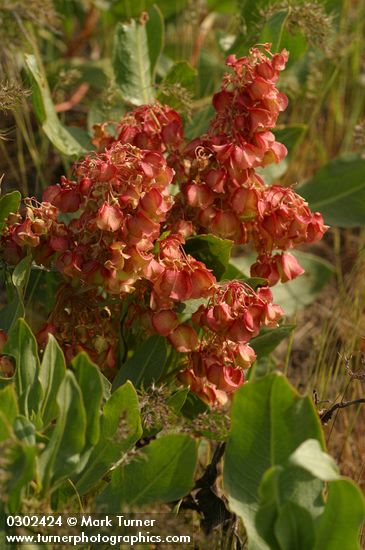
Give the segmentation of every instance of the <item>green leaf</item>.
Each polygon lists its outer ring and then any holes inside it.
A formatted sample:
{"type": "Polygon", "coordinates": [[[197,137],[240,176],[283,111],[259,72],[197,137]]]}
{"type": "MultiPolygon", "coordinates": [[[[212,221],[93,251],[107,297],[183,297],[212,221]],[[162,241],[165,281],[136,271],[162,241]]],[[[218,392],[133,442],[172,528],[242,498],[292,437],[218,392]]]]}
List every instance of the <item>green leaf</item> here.
{"type": "MultiPolygon", "coordinates": [[[[108,8],[115,16],[129,19],[133,17],[138,17],[156,3],[156,0],[106,0],[109,5],[108,8]]],[[[178,15],[187,5],[187,0],[174,0],[173,2],[170,0],[158,0],[158,4],[159,8],[162,12],[164,17],[167,18],[178,15]]],[[[105,0],[102,4],[106,4],[105,0]]]]}
{"type": "Polygon", "coordinates": [[[146,26],[147,37],[152,81],[154,81],[157,63],[164,46],[165,33],[163,16],[159,7],[155,3],[148,12],[149,17],[146,26]]]}
{"type": "Polygon", "coordinates": [[[196,259],[204,263],[208,268],[213,270],[214,275],[215,275],[219,281],[224,275],[228,266],[233,243],[230,240],[222,239],[213,235],[200,235],[189,238],[184,246],[185,251],[196,259]]]}
{"type": "Polygon", "coordinates": [[[127,23],[119,23],[116,28],[114,40],[113,57],[112,62],[116,82],[125,100],[134,105],[138,105],[150,103],[154,97],[151,76],[151,71],[148,47],[146,28],[145,24],[133,20],[127,23]]]}
{"type": "MultiPolygon", "coordinates": [[[[259,507],[259,489],[263,475],[272,466],[285,465],[289,457],[302,442],[308,439],[317,439],[323,448],[324,445],[320,422],[312,401],[308,396],[301,397],[282,375],[275,373],[245,385],[233,397],[231,432],[228,441],[225,455],[224,476],[224,483],[232,511],[242,518],[251,544],[250,548],[268,548],[265,542],[255,525],[255,517],[259,507]]],[[[321,485],[315,480],[311,497],[313,501],[320,499],[321,485]]],[[[289,488],[294,484],[289,483],[289,488]]],[[[304,473],[308,478],[309,474],[304,473]]]]}
{"type": "Polygon", "coordinates": [[[56,340],[52,334],[49,334],[47,345],[44,352],[40,368],[39,378],[44,392],[41,408],[41,414],[44,425],[48,424],[58,415],[58,408],[56,398],[59,388],[65,375],[66,369],[65,359],[62,351],[56,340]]]}
{"type": "Polygon", "coordinates": [[[158,335],[153,335],[144,342],[141,345],[135,352],[133,356],[122,365],[113,382],[112,388],[115,389],[129,380],[133,383],[135,387],[147,387],[159,379],[163,372],[167,354],[167,348],[166,339],[158,335]]]}
{"type": "Polygon", "coordinates": [[[34,424],[28,420],[24,415],[18,415],[14,421],[13,425],[13,429],[15,434],[19,440],[28,445],[32,446],[36,444],[36,432],[34,424]]]}
{"type": "Polygon", "coordinates": [[[184,416],[189,419],[195,419],[198,415],[209,411],[209,406],[204,402],[195,394],[189,391],[181,411],[184,416]]]}
{"type": "Polygon", "coordinates": [[[288,502],[280,508],[279,514],[275,524],[275,531],[276,537],[279,542],[281,550],[307,550],[313,548],[315,539],[314,524],[313,520],[310,514],[306,509],[294,502],[288,502]]]}
{"type": "Polygon", "coordinates": [[[100,435],[100,410],[103,393],[103,385],[99,369],[89,358],[86,353],[82,352],[75,357],[71,364],[75,372],[75,377],[80,388],[83,397],[83,401],[86,413],[87,423],[85,435],[86,441],[86,447],[92,447],[98,442],[100,435]]]}
{"type": "Polygon", "coordinates": [[[302,468],[310,473],[315,477],[324,481],[329,481],[339,479],[339,473],[338,468],[333,458],[322,450],[318,441],[314,439],[308,439],[299,446],[289,458],[288,462],[292,465],[302,468]]]}
{"type": "Polygon", "coordinates": [[[138,440],[142,435],[142,429],[139,410],[138,398],[132,383],[128,382],[116,390],[111,396],[104,406],[103,413],[100,422],[101,427],[100,431],[101,435],[99,441],[91,454],[86,467],[76,482],[76,486],[77,490],[81,495],[87,493],[94,485],[100,481],[107,471],[119,461],[123,456],[138,440]]]}
{"type": "Polygon", "coordinates": [[[207,5],[210,11],[215,11],[219,13],[222,13],[233,14],[237,12],[237,0],[207,0],[207,5]]]}
{"type": "MultiPolygon", "coordinates": [[[[178,89],[182,88],[190,92],[190,96],[192,98],[195,87],[197,72],[187,61],[179,61],[172,66],[161,83],[161,89],[156,98],[163,104],[167,104],[176,110],[180,110],[184,112],[189,105],[186,99],[182,98],[175,90],[176,85],[178,89]]],[[[187,98],[189,101],[189,94],[187,98]]]]}
{"type": "MultiPolygon", "coordinates": [[[[259,488],[259,494],[260,498],[259,507],[255,517],[255,527],[259,536],[269,545],[259,547],[272,550],[280,550],[281,547],[278,542],[279,537],[276,531],[276,524],[279,520],[282,508],[293,503],[307,511],[311,522],[316,521],[324,509],[322,496],[323,486],[322,482],[314,478],[307,472],[298,468],[292,467],[272,466],[263,475],[259,488]]],[[[256,538],[254,542],[251,541],[250,548],[256,548],[256,538]]]]}
{"type": "Polygon", "coordinates": [[[275,12],[270,18],[265,25],[262,31],[260,38],[260,43],[262,44],[268,42],[272,44],[271,51],[275,53],[280,51],[282,48],[282,41],[285,25],[289,15],[289,9],[283,9],[275,12]]]}
{"type": "Polygon", "coordinates": [[[24,305],[17,292],[13,300],[5,305],[0,311],[0,328],[8,332],[17,320],[25,315],[24,305]]]}
{"type": "Polygon", "coordinates": [[[0,390],[0,411],[4,413],[11,424],[13,423],[15,419],[18,414],[18,408],[17,399],[14,386],[10,384],[4,388],[0,390]]]}
{"type": "Polygon", "coordinates": [[[346,227],[364,226],[365,222],[365,159],[359,154],[350,154],[344,155],[332,160],[321,168],[310,181],[299,187],[297,191],[309,204],[312,210],[319,211],[323,214],[325,222],[333,226],[346,227]]]}
{"type": "Polygon", "coordinates": [[[7,439],[11,436],[11,428],[15,419],[18,414],[18,408],[17,399],[15,391],[14,385],[10,384],[4,388],[0,390],[0,441],[3,441],[7,439]]]}
{"type": "Polygon", "coordinates": [[[168,85],[178,84],[192,92],[194,91],[195,83],[197,75],[197,70],[192,67],[188,62],[184,61],[179,61],[174,64],[169,70],[166,75],[162,83],[168,85]]]}
{"type": "Polygon", "coordinates": [[[29,254],[20,261],[16,266],[13,272],[12,277],[12,281],[18,292],[23,299],[29,277],[32,260],[32,256],[29,254]]]}
{"type": "Polygon", "coordinates": [[[317,527],[316,542],[313,550],[360,550],[359,537],[360,529],[365,517],[365,510],[364,499],[359,489],[351,480],[344,479],[329,482],[329,491],[328,498],[324,512],[317,527]]]}
{"type": "Polygon", "coordinates": [[[87,131],[83,128],[78,127],[74,126],[65,126],[65,127],[71,136],[79,143],[80,147],[84,148],[86,152],[87,151],[90,151],[95,150],[95,146],[92,143],[89,135],[87,131]]]}
{"type": "Polygon", "coordinates": [[[11,329],[8,336],[8,340],[4,348],[4,353],[14,357],[16,364],[16,371],[14,377],[20,412],[29,418],[33,411],[37,414],[42,397],[42,388],[39,379],[39,363],[36,340],[25,320],[20,318],[16,322],[11,329]]]}
{"type": "Polygon", "coordinates": [[[25,315],[24,296],[27,288],[31,270],[32,256],[29,254],[21,260],[14,269],[12,276],[12,281],[15,287],[16,294],[11,301],[10,300],[0,312],[0,327],[8,332],[17,320],[25,315]]]}
{"type": "Polygon", "coordinates": [[[43,494],[44,494],[50,486],[54,485],[61,480],[69,477],[76,468],[80,459],[80,454],[84,447],[85,443],[85,434],[87,423],[86,414],[82,399],[81,391],[72,372],[67,371],[58,391],[57,400],[59,411],[57,422],[50,439],[45,449],[39,458],[39,465],[43,494]]]}
{"type": "Polygon", "coordinates": [[[189,393],[189,388],[187,387],[188,388],[183,388],[178,390],[169,397],[167,401],[168,406],[173,409],[176,413],[180,412],[186,401],[188,393],[189,393]]]}
{"type": "Polygon", "coordinates": [[[294,329],[296,325],[287,325],[272,329],[263,329],[260,334],[260,335],[254,338],[250,341],[250,345],[256,353],[258,358],[269,355],[280,343],[284,339],[289,336],[294,329]]]}
{"type": "Polygon", "coordinates": [[[9,514],[19,513],[22,499],[22,495],[27,484],[35,478],[35,471],[37,447],[21,444],[10,446],[8,457],[9,465],[6,469],[6,473],[8,474],[8,480],[6,484],[4,493],[7,495],[7,510],[9,514]]]}
{"type": "Polygon", "coordinates": [[[56,113],[46,78],[44,73],[35,56],[31,54],[25,54],[25,63],[28,69],[30,76],[32,88],[34,109],[37,117],[45,133],[54,146],[63,154],[71,156],[80,156],[87,152],[74,138],[61,123],[56,113]]]}
{"type": "Polygon", "coordinates": [[[21,195],[19,191],[14,191],[3,195],[0,199],[0,233],[3,229],[5,224],[5,220],[6,220],[10,213],[15,213],[18,211],[21,199],[21,195]]]}
{"type": "Polygon", "coordinates": [[[197,459],[197,448],[195,442],[189,435],[168,435],[157,439],[141,449],[139,455],[130,463],[119,467],[113,472],[111,482],[101,494],[97,500],[98,511],[112,511],[116,513],[122,510],[126,506],[130,508],[139,508],[143,506],[166,502],[171,502],[181,498],[187,494],[193,486],[193,480],[197,459]]]}

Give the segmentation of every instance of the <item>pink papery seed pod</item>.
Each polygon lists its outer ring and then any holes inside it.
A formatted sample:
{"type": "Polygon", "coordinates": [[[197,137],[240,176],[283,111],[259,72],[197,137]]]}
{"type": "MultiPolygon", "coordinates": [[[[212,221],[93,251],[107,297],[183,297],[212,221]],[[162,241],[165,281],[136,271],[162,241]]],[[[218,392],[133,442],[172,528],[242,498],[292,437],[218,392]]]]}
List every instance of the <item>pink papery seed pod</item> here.
{"type": "Polygon", "coordinates": [[[235,362],[236,366],[246,369],[250,367],[256,359],[256,354],[254,350],[250,346],[246,344],[238,344],[234,350],[235,362]]]}
{"type": "Polygon", "coordinates": [[[328,230],[329,226],[325,225],[323,219],[323,215],[318,212],[312,213],[312,218],[307,227],[307,242],[310,243],[316,242],[322,238],[324,233],[328,230]]]}
{"type": "Polygon", "coordinates": [[[182,324],[177,327],[170,335],[169,333],[168,339],[178,352],[185,353],[191,352],[195,350],[198,346],[198,336],[194,329],[188,325],[184,325],[182,324]]]}
{"type": "Polygon", "coordinates": [[[24,246],[37,247],[40,242],[39,236],[35,235],[32,230],[32,223],[30,219],[26,219],[23,223],[15,226],[12,234],[13,236],[13,241],[20,246],[24,246]]]}
{"type": "Polygon", "coordinates": [[[247,343],[254,337],[258,335],[259,329],[256,327],[252,329],[248,328],[247,327],[241,318],[234,321],[227,331],[226,336],[231,340],[238,343],[247,343]]]}
{"type": "Polygon", "coordinates": [[[196,268],[191,273],[191,277],[192,291],[190,297],[192,299],[196,299],[208,296],[210,294],[210,290],[216,282],[216,278],[209,270],[201,268],[196,268]]]}
{"type": "Polygon", "coordinates": [[[209,328],[215,332],[226,331],[233,323],[234,319],[230,306],[225,303],[221,303],[223,304],[218,304],[208,309],[206,313],[206,323],[209,327],[209,328]]]}
{"type": "Polygon", "coordinates": [[[138,240],[139,239],[145,236],[153,238],[157,237],[159,233],[160,225],[156,222],[152,220],[145,215],[141,212],[138,212],[127,220],[127,229],[126,236],[128,240],[132,244],[137,244],[138,240]]]}
{"type": "Polygon", "coordinates": [[[206,174],[204,178],[207,185],[216,193],[224,193],[225,187],[225,182],[227,177],[226,170],[222,168],[218,169],[212,169],[206,174]]]}
{"type": "Polygon", "coordinates": [[[65,252],[69,247],[69,240],[67,237],[63,236],[52,235],[49,241],[49,245],[52,250],[56,252],[65,252]]]}
{"type": "Polygon", "coordinates": [[[266,279],[270,287],[277,284],[280,280],[280,276],[277,265],[273,257],[267,256],[259,256],[256,262],[252,265],[250,269],[250,273],[252,277],[257,277],[266,279]]]}
{"type": "Polygon", "coordinates": [[[260,194],[258,190],[254,188],[247,188],[243,187],[234,192],[231,199],[232,209],[243,219],[248,219],[255,218],[258,214],[258,207],[260,198],[260,194]]]}
{"type": "Polygon", "coordinates": [[[243,372],[240,368],[236,368],[229,366],[222,365],[215,363],[209,367],[207,374],[208,380],[216,386],[218,390],[221,390],[227,393],[231,393],[237,390],[244,382],[244,376],[243,372]]]}
{"type": "Polygon", "coordinates": [[[283,253],[274,257],[276,261],[277,268],[280,275],[280,279],[282,283],[293,280],[304,273],[304,269],[300,265],[298,261],[292,254],[288,253],[283,253]]]}
{"type": "Polygon", "coordinates": [[[152,315],[152,324],[154,329],[162,336],[167,336],[179,325],[179,321],[177,316],[175,312],[171,310],[163,310],[152,315]]]}
{"type": "Polygon", "coordinates": [[[211,228],[214,233],[219,235],[224,238],[233,238],[240,233],[240,224],[238,219],[234,213],[227,211],[221,211],[219,210],[211,222],[211,228]]]}
{"type": "Polygon", "coordinates": [[[166,212],[170,209],[170,205],[163,196],[160,191],[155,188],[153,188],[145,194],[140,200],[140,207],[147,217],[151,217],[162,221],[166,212]]]}
{"type": "Polygon", "coordinates": [[[211,205],[214,201],[215,197],[213,192],[207,185],[201,184],[190,184],[185,187],[184,191],[187,198],[187,201],[190,206],[198,208],[202,208],[211,205]]]}
{"type": "Polygon", "coordinates": [[[191,297],[192,289],[191,275],[187,271],[183,270],[180,271],[175,269],[166,269],[161,276],[156,282],[154,289],[160,296],[183,302],[191,297]]]}
{"type": "Polygon", "coordinates": [[[121,227],[124,216],[119,206],[114,206],[104,203],[99,209],[97,213],[96,220],[96,224],[99,229],[105,231],[115,232],[121,227]]]}

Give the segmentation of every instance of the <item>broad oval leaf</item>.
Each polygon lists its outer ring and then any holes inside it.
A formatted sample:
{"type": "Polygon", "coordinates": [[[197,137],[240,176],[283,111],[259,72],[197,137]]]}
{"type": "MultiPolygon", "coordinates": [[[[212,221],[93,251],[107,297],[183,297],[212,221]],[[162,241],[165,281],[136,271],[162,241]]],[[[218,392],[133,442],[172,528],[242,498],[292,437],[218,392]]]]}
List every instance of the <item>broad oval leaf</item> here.
{"type": "Polygon", "coordinates": [[[53,335],[49,333],[48,342],[44,352],[41,364],[39,377],[44,393],[41,408],[41,415],[45,426],[57,416],[58,410],[56,399],[58,391],[66,372],[65,358],[61,349],[53,335]]]}
{"type": "Polygon", "coordinates": [[[277,540],[279,541],[281,550],[308,550],[313,547],[315,540],[314,522],[308,510],[294,502],[287,502],[280,510],[275,525],[275,532],[277,540]]]}
{"type": "Polygon", "coordinates": [[[148,20],[146,26],[150,64],[152,81],[154,82],[154,78],[158,61],[163,50],[164,44],[165,33],[163,16],[160,9],[157,5],[153,5],[148,13],[148,20]]]}
{"type": "Polygon", "coordinates": [[[7,480],[5,484],[4,492],[7,496],[6,508],[8,513],[13,514],[19,513],[22,500],[22,496],[29,482],[36,478],[36,467],[37,447],[20,443],[10,447],[7,459],[8,465],[6,470],[7,476],[7,480]]]}
{"type": "Polygon", "coordinates": [[[89,491],[93,486],[99,482],[102,478],[123,456],[138,440],[142,435],[142,430],[137,393],[130,382],[126,382],[123,386],[119,387],[111,396],[105,404],[100,422],[101,430],[100,428],[101,435],[99,441],[92,451],[85,469],[76,481],[76,487],[78,492],[82,495],[89,491]]]}
{"type": "Polygon", "coordinates": [[[39,409],[42,397],[42,388],[39,378],[39,363],[36,340],[32,332],[24,319],[19,318],[10,330],[7,341],[4,348],[4,353],[14,357],[16,364],[16,371],[14,377],[20,412],[29,418],[33,412],[37,413],[39,409]]]}
{"type": "Polygon", "coordinates": [[[329,481],[339,479],[339,472],[336,464],[333,458],[323,451],[318,441],[314,439],[308,439],[299,446],[289,458],[289,463],[294,466],[300,467],[310,473],[317,478],[325,481],[329,481]]]}
{"type": "Polygon", "coordinates": [[[268,42],[272,44],[271,50],[275,53],[281,50],[282,44],[282,39],[284,31],[285,26],[289,15],[289,9],[285,9],[283,10],[279,10],[274,13],[267,22],[262,31],[260,38],[260,44],[268,42]]]}
{"type": "Polygon", "coordinates": [[[134,105],[138,105],[150,103],[154,97],[152,84],[150,62],[148,48],[148,41],[145,23],[138,22],[134,19],[129,22],[119,23],[116,28],[114,40],[113,56],[112,63],[116,82],[125,100],[134,105]]]}
{"type": "Polygon", "coordinates": [[[87,423],[86,414],[82,399],[81,391],[72,372],[67,371],[58,391],[57,400],[59,411],[56,424],[49,441],[39,459],[40,476],[43,494],[51,487],[55,488],[56,484],[62,480],[70,476],[77,466],[80,459],[80,454],[85,446],[85,434],[87,423]]]}
{"type": "Polygon", "coordinates": [[[167,352],[167,348],[166,339],[158,335],[153,335],[147,340],[137,349],[132,357],[124,364],[121,367],[113,382],[112,388],[114,390],[129,380],[133,383],[135,387],[139,387],[143,385],[145,387],[149,386],[153,381],[157,381],[160,377],[163,371],[166,360],[167,352]]]}
{"type": "Polygon", "coordinates": [[[3,441],[12,437],[12,426],[15,419],[18,414],[18,407],[17,398],[13,384],[9,384],[9,385],[1,389],[0,390],[0,441],[3,441]]]}
{"type": "Polygon", "coordinates": [[[54,146],[63,154],[71,156],[80,156],[86,153],[86,151],[61,123],[56,113],[46,78],[35,56],[31,54],[25,54],[25,62],[29,72],[32,86],[34,108],[36,115],[40,122],[45,133],[54,146]]]}
{"type": "Polygon", "coordinates": [[[254,350],[256,352],[257,358],[263,357],[269,355],[280,343],[284,339],[289,336],[294,329],[296,325],[287,325],[272,329],[266,329],[261,331],[260,335],[254,338],[250,341],[250,345],[254,350]]]}
{"type": "Polygon", "coordinates": [[[119,467],[114,471],[110,483],[97,499],[97,505],[98,511],[112,511],[116,513],[123,509],[123,505],[129,508],[139,508],[143,506],[166,502],[171,502],[181,498],[187,494],[193,486],[193,480],[197,459],[197,448],[196,443],[189,435],[168,435],[157,439],[141,449],[139,455],[130,463],[119,467]]]}
{"type": "Polygon", "coordinates": [[[177,85],[181,88],[184,88],[192,94],[194,92],[197,75],[197,71],[186,61],[179,61],[172,66],[167,73],[161,84],[161,90],[157,97],[161,103],[169,105],[175,109],[184,111],[187,107],[186,103],[179,98],[178,94],[174,93],[174,86],[177,85]]]}
{"type": "Polygon", "coordinates": [[[21,297],[25,296],[24,295],[27,284],[29,278],[32,260],[32,256],[29,254],[22,259],[16,266],[13,272],[12,277],[12,281],[18,292],[21,297]]]}
{"type": "Polygon", "coordinates": [[[344,155],[332,160],[321,168],[314,176],[311,180],[300,186],[297,191],[309,204],[312,210],[322,212],[325,222],[332,226],[345,227],[353,227],[365,225],[365,159],[359,154],[352,154],[350,155],[344,155]]]}
{"type": "Polygon", "coordinates": [[[229,263],[233,242],[229,240],[220,238],[213,235],[200,235],[188,238],[184,247],[186,252],[205,264],[208,268],[213,270],[214,275],[215,275],[219,281],[224,275],[227,269],[229,263]]]}
{"type": "MultiPolygon", "coordinates": [[[[308,439],[317,439],[323,448],[324,444],[320,422],[311,399],[307,396],[301,397],[282,375],[274,373],[254,382],[247,383],[235,394],[232,409],[232,426],[226,449],[224,471],[224,484],[227,491],[231,509],[243,519],[252,548],[267,548],[265,541],[256,529],[255,518],[258,511],[260,498],[259,491],[261,481],[264,474],[271,466],[285,465],[289,457],[302,442],[308,439]]],[[[322,488],[316,483],[313,489],[313,500],[320,498],[322,488]]]]}
{"type": "Polygon", "coordinates": [[[85,443],[86,447],[92,447],[98,442],[100,435],[100,410],[104,388],[99,369],[89,358],[86,353],[82,352],[75,357],[71,364],[74,370],[76,380],[81,391],[84,405],[86,413],[87,423],[85,435],[85,443]]]}
{"type": "Polygon", "coordinates": [[[360,550],[359,537],[360,528],[365,518],[365,508],[364,497],[356,485],[351,481],[347,479],[339,479],[329,483],[328,497],[324,513],[321,517],[317,529],[316,543],[313,550],[360,550]]]}

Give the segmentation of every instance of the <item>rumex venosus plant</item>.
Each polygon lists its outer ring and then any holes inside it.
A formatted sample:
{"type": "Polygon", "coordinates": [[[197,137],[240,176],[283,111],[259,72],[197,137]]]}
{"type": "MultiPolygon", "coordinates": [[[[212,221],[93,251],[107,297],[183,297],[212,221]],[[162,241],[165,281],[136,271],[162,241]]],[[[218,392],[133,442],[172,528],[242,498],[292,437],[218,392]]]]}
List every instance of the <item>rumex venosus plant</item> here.
{"type": "Polygon", "coordinates": [[[34,198],[24,198],[24,208],[8,217],[2,240],[2,256],[8,264],[15,265],[29,253],[37,265],[58,270],[64,278],[46,324],[38,333],[38,344],[45,345],[48,333],[55,334],[69,362],[81,350],[85,350],[109,378],[114,378],[118,363],[119,318],[123,307],[125,327],[131,331],[163,335],[181,356],[176,371],[178,381],[187,385],[207,403],[221,403],[244,382],[244,370],[255,361],[255,353],[248,343],[265,327],[276,327],[284,312],[273,300],[269,286],[292,280],[304,272],[297,260],[286,250],[320,239],[326,229],[321,214],[311,212],[305,201],[291,189],[275,185],[267,186],[255,169],[282,161],[287,152],[284,145],[276,141],[273,132],[279,113],[287,107],[287,97],[275,86],[288,58],[287,51],[272,55],[269,43],[251,49],[247,57],[228,56],[229,72],[224,76],[221,90],[212,97],[215,114],[206,133],[189,142],[184,141],[182,120],[175,110],[157,102],[139,107],[127,114],[117,123],[96,125],[93,142],[98,149],[74,165],[72,179],[63,177],[59,184],[46,187],[41,204],[34,198]],[[251,268],[251,276],[266,278],[267,284],[255,290],[242,280],[217,282],[212,270],[185,250],[184,245],[191,236],[207,233],[251,247],[257,252],[257,259],[251,268]],[[204,300],[189,319],[182,315],[182,304],[193,299],[204,300]]]}

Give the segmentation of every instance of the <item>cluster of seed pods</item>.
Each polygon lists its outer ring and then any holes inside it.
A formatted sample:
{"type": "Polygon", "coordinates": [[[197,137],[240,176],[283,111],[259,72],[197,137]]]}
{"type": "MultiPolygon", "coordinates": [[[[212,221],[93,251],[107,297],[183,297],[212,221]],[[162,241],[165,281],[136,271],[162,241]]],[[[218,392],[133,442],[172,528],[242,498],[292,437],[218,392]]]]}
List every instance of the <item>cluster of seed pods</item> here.
{"type": "Polygon", "coordinates": [[[215,114],[206,133],[188,143],[184,141],[182,120],[175,110],[157,102],[139,107],[127,114],[117,123],[105,123],[95,127],[93,142],[97,150],[75,164],[72,176],[46,188],[41,203],[33,198],[25,198],[23,211],[10,215],[1,241],[2,257],[11,265],[15,265],[30,251],[36,264],[58,270],[64,279],[58,293],[55,308],[38,334],[39,344],[44,345],[50,332],[56,335],[69,360],[84,349],[102,369],[114,373],[117,366],[120,309],[128,301],[125,326],[141,326],[145,334],[157,333],[166,338],[181,356],[178,379],[209,404],[221,403],[244,382],[244,372],[257,357],[248,343],[265,327],[276,327],[284,312],[273,300],[269,286],[294,279],[304,271],[288,249],[320,239],[326,230],[320,213],[312,213],[304,200],[291,189],[276,185],[266,186],[255,169],[283,160],[287,152],[285,146],[276,141],[273,132],[279,113],[287,107],[287,99],[275,85],[287,59],[287,51],[272,55],[268,44],[251,50],[248,56],[237,59],[232,55],[226,60],[230,71],[224,76],[221,90],[212,97],[215,114]],[[210,233],[241,245],[248,243],[257,251],[257,259],[251,268],[251,275],[267,279],[267,285],[255,291],[241,281],[218,282],[210,269],[184,250],[186,239],[200,233],[210,233]],[[187,320],[182,311],[187,300],[205,300],[187,320]]]}

